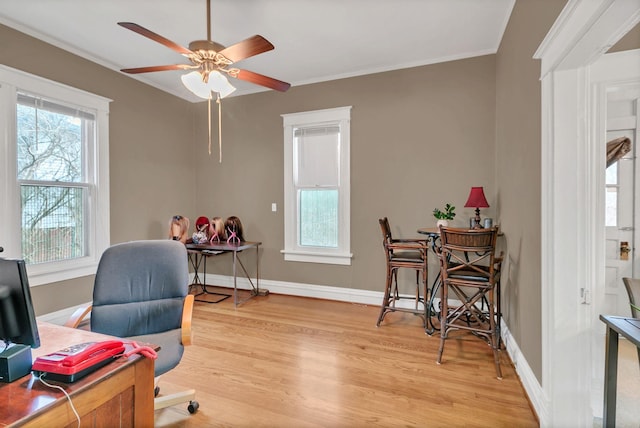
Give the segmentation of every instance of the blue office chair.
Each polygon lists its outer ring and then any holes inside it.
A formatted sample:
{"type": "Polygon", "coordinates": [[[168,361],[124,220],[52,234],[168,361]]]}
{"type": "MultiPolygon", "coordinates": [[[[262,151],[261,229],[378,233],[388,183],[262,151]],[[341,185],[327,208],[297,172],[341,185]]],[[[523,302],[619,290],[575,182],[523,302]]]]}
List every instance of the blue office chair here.
{"type": "MultiPolygon", "coordinates": [[[[155,361],[155,378],[177,366],[181,359],[185,346],[191,343],[191,319],[193,307],[193,295],[188,295],[188,262],[186,248],[181,242],[169,240],[132,241],[115,245],[106,250],[101,257],[95,278],[92,307],[80,308],[65,325],[76,328],[80,325],[84,316],[91,312],[90,327],[91,331],[127,339],[140,343],[149,343],[161,346],[155,361]]],[[[188,401],[188,412],[195,413],[200,405],[195,400],[195,389],[170,395],[157,397],[159,389],[156,385],[154,408],[156,410],[188,401]]]]}

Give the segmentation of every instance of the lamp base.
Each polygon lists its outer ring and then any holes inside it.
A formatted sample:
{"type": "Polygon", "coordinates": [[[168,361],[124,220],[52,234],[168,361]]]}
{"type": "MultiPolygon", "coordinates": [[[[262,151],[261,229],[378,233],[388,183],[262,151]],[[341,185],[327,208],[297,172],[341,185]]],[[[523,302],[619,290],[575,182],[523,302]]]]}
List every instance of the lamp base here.
{"type": "Polygon", "coordinates": [[[479,215],[480,211],[479,208],[476,208],[476,215],[474,219],[474,224],[472,228],[473,229],[482,229],[484,228],[481,223],[481,219],[479,215]]]}

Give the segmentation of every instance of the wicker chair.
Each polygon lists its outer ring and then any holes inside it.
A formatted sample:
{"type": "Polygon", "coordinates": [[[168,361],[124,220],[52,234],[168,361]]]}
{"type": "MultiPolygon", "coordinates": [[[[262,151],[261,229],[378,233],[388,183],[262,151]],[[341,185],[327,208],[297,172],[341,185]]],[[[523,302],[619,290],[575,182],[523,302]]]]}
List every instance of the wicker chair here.
{"type": "Polygon", "coordinates": [[[387,313],[396,311],[417,314],[423,318],[423,326],[426,327],[427,317],[427,293],[428,269],[427,259],[428,251],[427,240],[418,238],[408,239],[393,239],[388,219],[386,217],[379,220],[383,238],[383,244],[386,257],[387,270],[385,292],[380,313],[376,325],[379,326],[387,313]],[[400,295],[398,288],[397,274],[400,268],[416,270],[416,284],[415,295],[411,297],[400,295]],[[398,300],[407,298],[416,301],[413,308],[395,305],[398,300]]]}
{"type": "Polygon", "coordinates": [[[440,226],[441,245],[438,250],[440,261],[442,286],[440,290],[441,296],[441,340],[436,363],[441,364],[446,339],[451,331],[466,330],[488,341],[493,351],[497,379],[502,379],[499,357],[499,311],[495,297],[499,285],[501,257],[496,257],[496,241],[498,234],[498,227],[468,230],[440,226]]]}

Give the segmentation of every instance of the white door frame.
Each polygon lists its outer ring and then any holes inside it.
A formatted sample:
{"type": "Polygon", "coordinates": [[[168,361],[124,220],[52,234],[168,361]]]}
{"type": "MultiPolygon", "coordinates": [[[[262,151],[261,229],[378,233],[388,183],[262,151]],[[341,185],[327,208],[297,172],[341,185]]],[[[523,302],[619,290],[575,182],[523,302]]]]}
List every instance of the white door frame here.
{"type": "Polygon", "coordinates": [[[600,180],[595,179],[601,166],[600,146],[593,136],[592,129],[594,118],[591,108],[589,66],[605,52],[640,20],[640,0],[569,0],[534,56],[541,61],[542,101],[541,182],[541,200],[542,374],[543,408],[537,409],[542,427],[593,426],[594,409],[591,404],[592,386],[591,364],[593,355],[591,333],[599,322],[591,301],[592,294],[604,279],[604,261],[602,247],[604,232],[598,197],[602,192],[600,180]]]}

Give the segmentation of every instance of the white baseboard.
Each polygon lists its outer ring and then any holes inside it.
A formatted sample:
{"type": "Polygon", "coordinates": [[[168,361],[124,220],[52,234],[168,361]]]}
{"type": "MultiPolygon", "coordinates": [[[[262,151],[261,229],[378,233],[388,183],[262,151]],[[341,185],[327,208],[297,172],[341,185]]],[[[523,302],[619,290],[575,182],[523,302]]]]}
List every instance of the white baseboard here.
{"type": "Polygon", "coordinates": [[[502,318],[501,327],[501,334],[506,350],[514,365],[517,373],[533,407],[539,419],[540,426],[549,426],[548,422],[549,418],[549,402],[545,395],[541,385],[538,381],[516,342],[502,318]]]}
{"type": "MultiPolygon", "coordinates": [[[[272,293],[339,301],[378,306],[384,297],[382,292],[321,285],[297,283],[268,280],[261,279],[258,284],[260,289],[265,289],[272,293]]],[[[207,283],[222,287],[233,288],[233,277],[213,274],[207,274],[207,283]]],[[[252,288],[250,282],[245,278],[238,277],[237,282],[237,289],[248,290],[252,288]]],[[[411,308],[413,304],[410,299],[404,300],[398,301],[397,306],[411,308]]],[[[251,281],[256,285],[256,279],[252,277],[251,281]]]]}

